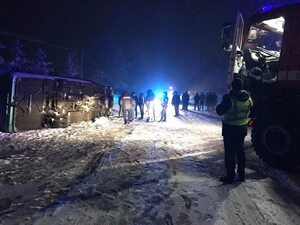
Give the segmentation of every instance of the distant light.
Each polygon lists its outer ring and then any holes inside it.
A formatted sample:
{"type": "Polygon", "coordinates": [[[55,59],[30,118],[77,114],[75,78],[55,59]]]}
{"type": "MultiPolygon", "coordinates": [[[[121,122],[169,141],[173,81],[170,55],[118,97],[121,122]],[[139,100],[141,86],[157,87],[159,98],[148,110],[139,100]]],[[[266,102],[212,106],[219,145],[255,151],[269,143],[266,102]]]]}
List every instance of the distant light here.
{"type": "Polygon", "coordinates": [[[157,93],[156,96],[158,98],[162,98],[163,97],[163,93],[157,93]]]}
{"type": "Polygon", "coordinates": [[[285,24],[285,19],[283,17],[279,17],[277,18],[263,21],[263,23],[267,25],[272,28],[276,29],[277,32],[283,33],[284,29],[283,31],[284,22],[285,24]]]}
{"type": "Polygon", "coordinates": [[[171,86],[168,88],[172,90],[173,88],[173,86],[171,86]]]}

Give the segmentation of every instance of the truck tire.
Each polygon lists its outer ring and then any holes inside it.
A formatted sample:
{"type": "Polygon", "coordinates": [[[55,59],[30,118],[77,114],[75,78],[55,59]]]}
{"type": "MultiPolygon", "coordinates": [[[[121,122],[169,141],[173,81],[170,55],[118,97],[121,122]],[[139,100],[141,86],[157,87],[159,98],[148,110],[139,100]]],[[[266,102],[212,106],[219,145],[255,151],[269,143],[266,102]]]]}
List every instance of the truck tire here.
{"type": "Polygon", "coordinates": [[[294,165],[291,160],[292,150],[292,137],[288,129],[284,125],[278,124],[267,123],[263,124],[256,123],[252,130],[252,141],[254,149],[256,153],[261,159],[267,163],[276,167],[285,168],[290,168],[294,165]]]}

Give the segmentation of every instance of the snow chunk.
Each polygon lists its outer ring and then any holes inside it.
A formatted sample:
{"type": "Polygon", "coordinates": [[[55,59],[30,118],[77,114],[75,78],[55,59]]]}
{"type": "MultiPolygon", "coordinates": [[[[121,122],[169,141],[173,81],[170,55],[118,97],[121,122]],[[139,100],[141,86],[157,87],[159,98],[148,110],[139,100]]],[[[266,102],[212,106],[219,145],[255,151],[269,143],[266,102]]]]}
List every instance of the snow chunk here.
{"type": "Polygon", "coordinates": [[[110,122],[110,120],[106,117],[99,117],[101,118],[96,118],[95,122],[92,124],[95,126],[107,127],[111,125],[110,122]]]}

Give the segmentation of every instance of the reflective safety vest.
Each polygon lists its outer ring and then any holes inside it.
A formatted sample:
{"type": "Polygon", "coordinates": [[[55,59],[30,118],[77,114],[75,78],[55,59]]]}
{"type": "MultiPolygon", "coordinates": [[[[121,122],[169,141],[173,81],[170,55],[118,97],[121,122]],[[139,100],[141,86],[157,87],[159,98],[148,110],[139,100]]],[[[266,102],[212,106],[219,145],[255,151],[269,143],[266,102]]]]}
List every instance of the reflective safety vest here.
{"type": "Polygon", "coordinates": [[[253,104],[251,99],[249,96],[249,99],[245,101],[240,101],[235,98],[236,97],[230,96],[231,101],[232,105],[230,109],[223,115],[223,122],[224,124],[233,125],[245,125],[249,122],[249,118],[248,117],[250,112],[250,108],[251,108],[253,104]]]}

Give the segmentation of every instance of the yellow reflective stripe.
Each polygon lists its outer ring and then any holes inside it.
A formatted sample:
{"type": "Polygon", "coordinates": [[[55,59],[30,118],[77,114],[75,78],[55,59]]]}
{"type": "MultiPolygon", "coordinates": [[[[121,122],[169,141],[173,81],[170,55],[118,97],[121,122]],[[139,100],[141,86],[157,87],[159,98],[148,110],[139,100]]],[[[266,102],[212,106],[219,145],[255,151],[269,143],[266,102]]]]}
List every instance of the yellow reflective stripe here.
{"type": "Polygon", "coordinates": [[[249,121],[248,117],[250,112],[250,108],[252,107],[252,101],[250,98],[246,101],[239,101],[235,98],[230,96],[232,106],[223,116],[223,121],[225,124],[236,125],[243,125],[248,123],[249,121]]]}
{"type": "Polygon", "coordinates": [[[246,125],[249,121],[250,119],[249,118],[245,118],[245,119],[230,121],[223,121],[224,124],[231,125],[246,125]]]}

